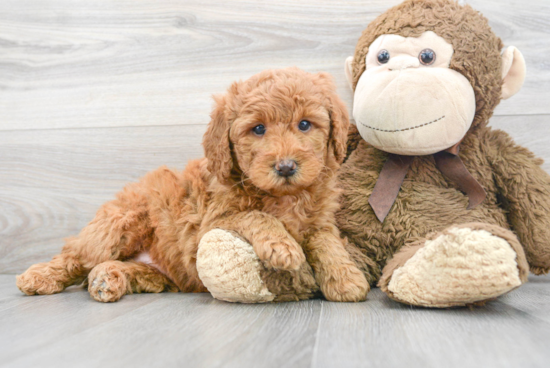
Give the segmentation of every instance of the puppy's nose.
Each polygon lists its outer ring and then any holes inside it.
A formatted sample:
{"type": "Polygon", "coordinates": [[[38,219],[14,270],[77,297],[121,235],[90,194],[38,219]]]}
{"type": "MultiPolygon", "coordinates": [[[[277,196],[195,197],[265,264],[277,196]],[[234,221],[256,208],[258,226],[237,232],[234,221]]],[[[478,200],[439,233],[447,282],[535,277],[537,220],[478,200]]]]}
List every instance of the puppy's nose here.
{"type": "Polygon", "coordinates": [[[297,163],[293,160],[280,160],[275,166],[278,176],[289,177],[295,174],[297,166],[297,163]]]}

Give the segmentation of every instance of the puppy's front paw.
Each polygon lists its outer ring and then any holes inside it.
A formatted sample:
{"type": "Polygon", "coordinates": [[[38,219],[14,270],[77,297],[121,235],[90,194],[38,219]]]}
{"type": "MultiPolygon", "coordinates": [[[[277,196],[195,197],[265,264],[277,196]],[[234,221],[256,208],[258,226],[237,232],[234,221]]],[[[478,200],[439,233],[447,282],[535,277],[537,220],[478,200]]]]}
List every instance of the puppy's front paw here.
{"type": "Polygon", "coordinates": [[[56,272],[53,272],[47,263],[42,263],[40,264],[36,264],[30,267],[27,271],[22,274],[17,276],[16,281],[17,287],[24,293],[28,295],[35,295],[37,294],[42,295],[59,293],[64,290],[64,285],[63,280],[60,280],[56,272]]]}
{"type": "Polygon", "coordinates": [[[116,270],[110,270],[102,269],[101,265],[97,265],[90,273],[88,277],[88,290],[90,294],[96,301],[105,302],[117,302],[121,297],[127,293],[127,281],[122,271],[116,270]]]}
{"type": "Polygon", "coordinates": [[[298,270],[302,264],[306,261],[305,255],[302,249],[296,241],[283,240],[263,246],[258,253],[258,257],[263,261],[268,268],[271,268],[285,270],[298,270]]]}
{"type": "Polygon", "coordinates": [[[370,287],[363,273],[353,265],[343,265],[337,268],[330,270],[330,274],[323,275],[320,287],[327,300],[339,302],[357,302],[365,300],[370,289],[370,287]]]}

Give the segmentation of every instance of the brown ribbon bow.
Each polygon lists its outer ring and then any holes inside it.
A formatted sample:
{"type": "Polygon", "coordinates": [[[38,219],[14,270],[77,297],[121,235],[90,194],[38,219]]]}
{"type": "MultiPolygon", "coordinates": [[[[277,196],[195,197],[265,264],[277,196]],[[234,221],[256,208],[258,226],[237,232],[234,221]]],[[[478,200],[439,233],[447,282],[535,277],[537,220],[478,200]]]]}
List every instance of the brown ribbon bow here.
{"type": "MultiPolygon", "coordinates": [[[[402,184],[411,165],[415,156],[406,156],[394,154],[389,154],[388,158],[384,165],[370,197],[369,202],[380,222],[383,222],[390,210],[397,197],[402,184]]],[[[467,209],[472,209],[484,201],[487,193],[466,168],[458,155],[458,144],[446,150],[434,154],[436,166],[444,176],[458,185],[459,190],[466,194],[469,198],[469,204],[467,209]]]]}

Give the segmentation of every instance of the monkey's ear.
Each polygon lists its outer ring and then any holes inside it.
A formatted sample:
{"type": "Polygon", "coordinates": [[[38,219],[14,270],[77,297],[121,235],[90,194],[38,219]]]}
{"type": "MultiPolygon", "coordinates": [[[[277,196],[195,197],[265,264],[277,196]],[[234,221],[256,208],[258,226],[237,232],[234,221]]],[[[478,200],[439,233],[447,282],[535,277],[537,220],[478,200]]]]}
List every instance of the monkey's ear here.
{"type": "Polygon", "coordinates": [[[526,74],[526,66],[524,58],[520,51],[515,46],[509,46],[503,51],[501,56],[502,60],[502,75],[503,81],[501,98],[506,99],[510,98],[520,90],[524,82],[526,74]]]}
{"type": "Polygon", "coordinates": [[[230,177],[233,166],[233,162],[231,152],[229,135],[230,131],[230,122],[226,114],[226,102],[227,96],[213,96],[216,103],[213,111],[211,114],[211,119],[206,132],[203,138],[203,144],[205,156],[208,160],[208,170],[217,176],[219,182],[225,184],[229,182],[230,177]]]}
{"type": "Polygon", "coordinates": [[[345,75],[349,85],[350,88],[353,92],[353,75],[352,71],[353,65],[353,56],[350,56],[346,59],[345,64],[345,75]]]}

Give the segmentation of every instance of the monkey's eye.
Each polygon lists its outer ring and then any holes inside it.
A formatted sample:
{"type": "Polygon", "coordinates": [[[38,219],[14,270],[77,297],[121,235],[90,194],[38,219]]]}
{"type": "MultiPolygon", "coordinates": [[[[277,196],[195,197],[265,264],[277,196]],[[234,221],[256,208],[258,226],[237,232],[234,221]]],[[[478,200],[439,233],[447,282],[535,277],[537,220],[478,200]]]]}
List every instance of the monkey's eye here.
{"type": "Polygon", "coordinates": [[[420,62],[424,65],[429,65],[433,64],[436,58],[436,55],[434,51],[430,49],[425,49],[420,52],[419,57],[420,62]]]}
{"type": "Polygon", "coordinates": [[[252,130],[255,135],[259,136],[263,136],[265,133],[266,129],[264,125],[262,124],[258,124],[260,125],[255,126],[252,130]]]}
{"type": "Polygon", "coordinates": [[[311,129],[311,124],[310,122],[306,120],[301,120],[298,125],[298,129],[304,132],[306,132],[311,129]]]}
{"type": "Polygon", "coordinates": [[[380,64],[384,64],[388,62],[390,58],[390,55],[388,51],[384,49],[379,52],[377,57],[379,65],[380,64]]]}

